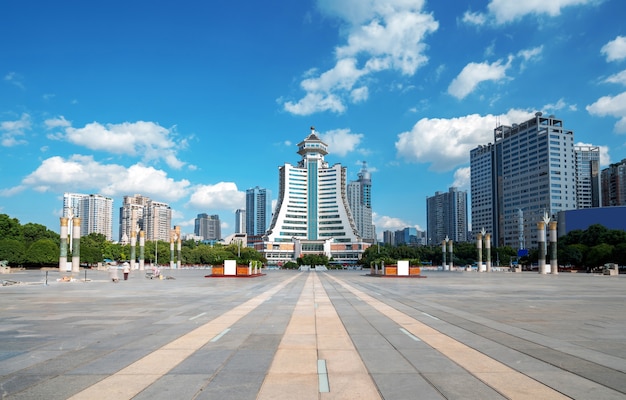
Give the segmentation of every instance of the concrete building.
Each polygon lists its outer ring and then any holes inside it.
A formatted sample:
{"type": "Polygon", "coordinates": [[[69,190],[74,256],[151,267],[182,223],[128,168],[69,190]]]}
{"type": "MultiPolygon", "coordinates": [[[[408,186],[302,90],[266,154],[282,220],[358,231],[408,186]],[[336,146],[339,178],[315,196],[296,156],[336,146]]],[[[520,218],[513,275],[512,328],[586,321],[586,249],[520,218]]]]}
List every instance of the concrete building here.
{"type": "Polygon", "coordinates": [[[221,225],[219,215],[209,215],[205,213],[197,214],[197,217],[194,222],[194,234],[197,236],[202,237],[204,241],[221,241],[221,225]]]}
{"type": "Polygon", "coordinates": [[[246,210],[244,209],[237,209],[235,212],[235,233],[246,233],[246,210]]]}
{"type": "Polygon", "coordinates": [[[363,166],[358,175],[358,179],[349,183],[347,189],[348,203],[358,231],[363,240],[373,243],[376,241],[376,236],[375,227],[372,222],[372,210],[371,195],[372,191],[371,174],[367,169],[366,162],[363,162],[363,166]]]}
{"type": "Polygon", "coordinates": [[[122,205],[120,208],[119,239],[120,243],[125,244],[130,243],[131,232],[139,229],[145,231],[145,239],[151,241],[157,240],[169,242],[170,238],[171,224],[171,207],[166,203],[155,201],[145,196],[136,193],[134,196],[124,196],[122,205]]]}
{"type": "Polygon", "coordinates": [[[63,200],[63,217],[78,217],[81,221],[80,227],[81,237],[86,236],[91,233],[96,233],[104,235],[108,241],[112,241],[113,211],[113,199],[97,194],[87,194],[71,193],[65,192],[63,200]]]}
{"type": "Polygon", "coordinates": [[[612,164],[607,168],[603,169],[601,173],[602,201],[602,205],[606,207],[609,206],[622,206],[626,205],[626,159],[624,159],[620,162],[612,164]]]}
{"type": "Polygon", "coordinates": [[[328,154],[327,144],[320,139],[312,127],[310,135],[298,144],[298,153],[302,158],[295,166],[288,163],[279,168],[279,192],[276,208],[269,229],[263,237],[263,242],[255,242],[255,248],[264,254],[270,264],[278,264],[296,259],[306,254],[324,254],[337,263],[357,263],[363,252],[370,244],[363,241],[359,234],[351,214],[346,195],[346,183],[347,170],[338,163],[330,167],[323,157],[328,154]]]}
{"type": "Polygon", "coordinates": [[[467,199],[467,192],[461,191],[454,187],[450,187],[448,192],[436,192],[435,195],[427,198],[427,224],[428,244],[433,245],[440,244],[446,237],[455,242],[463,242],[467,241],[468,222],[467,199]]]}
{"type": "Polygon", "coordinates": [[[405,228],[394,232],[394,237],[393,244],[397,246],[405,245],[410,246],[416,246],[419,244],[418,239],[418,232],[416,228],[410,227],[405,228]]]}
{"type": "Polygon", "coordinates": [[[574,149],[574,132],[563,127],[563,121],[553,116],[544,117],[542,113],[536,113],[533,118],[512,126],[497,126],[494,131],[494,144],[478,147],[470,152],[472,195],[471,203],[472,213],[472,234],[475,238],[482,228],[492,235],[492,245],[497,246],[511,246],[518,249],[522,237],[526,246],[532,248],[537,244],[537,223],[543,219],[545,213],[555,221],[559,211],[576,209],[576,163],[574,149]],[[524,219],[520,227],[520,211],[524,219]],[[491,187],[491,195],[485,193],[491,187]]]}
{"type": "Polygon", "coordinates": [[[262,235],[266,233],[271,217],[271,193],[268,189],[262,188],[257,187],[246,190],[246,221],[245,232],[249,235],[262,235]]]}
{"type": "Polygon", "coordinates": [[[602,205],[601,198],[601,185],[600,156],[599,147],[595,146],[574,146],[576,173],[576,195],[577,209],[599,207],[602,205]]]}

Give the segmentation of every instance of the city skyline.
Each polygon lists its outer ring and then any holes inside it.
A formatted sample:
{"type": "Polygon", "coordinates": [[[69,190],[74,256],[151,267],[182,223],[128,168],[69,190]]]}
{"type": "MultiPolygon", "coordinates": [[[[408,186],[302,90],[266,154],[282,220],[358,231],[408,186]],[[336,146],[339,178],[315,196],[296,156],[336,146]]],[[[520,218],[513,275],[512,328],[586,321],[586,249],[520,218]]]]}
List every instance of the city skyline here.
{"type": "MultiPolygon", "coordinates": [[[[549,0],[534,5],[493,0],[448,4],[419,1],[320,1],[282,2],[273,7],[251,1],[244,6],[225,3],[170,7],[154,3],[112,1],[99,5],[66,5],[35,1],[0,3],[0,14],[8,16],[0,28],[4,55],[0,70],[0,211],[25,223],[39,223],[58,233],[64,192],[98,194],[114,200],[114,210],[119,210],[124,196],[140,194],[172,206],[172,224],[191,234],[198,213],[221,216],[223,237],[235,232],[235,209],[245,209],[245,190],[259,186],[278,194],[278,167],[285,162],[297,163],[294,147],[312,125],[329,147],[328,164],[340,163],[348,168],[348,181],[355,181],[364,160],[372,177],[372,217],[379,241],[383,232],[411,227],[426,231],[426,198],[453,186],[469,192],[470,149],[492,142],[494,127],[526,121],[537,112],[556,115],[575,135],[575,145],[599,146],[601,169],[626,157],[626,40],[625,3],[615,0],[549,0]]],[[[113,237],[117,237],[118,213],[114,212],[113,237]]]]}

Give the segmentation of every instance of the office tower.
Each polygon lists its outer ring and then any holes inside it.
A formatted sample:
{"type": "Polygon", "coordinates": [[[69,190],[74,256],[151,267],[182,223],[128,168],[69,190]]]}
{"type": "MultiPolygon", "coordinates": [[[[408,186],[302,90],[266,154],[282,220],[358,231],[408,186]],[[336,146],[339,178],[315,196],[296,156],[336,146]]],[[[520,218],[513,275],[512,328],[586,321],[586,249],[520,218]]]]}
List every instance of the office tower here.
{"type": "Polygon", "coordinates": [[[96,194],[64,193],[63,208],[63,217],[77,217],[81,219],[80,229],[82,237],[86,236],[91,233],[98,233],[104,235],[108,241],[112,241],[112,233],[113,199],[96,194]]]}
{"type": "Polygon", "coordinates": [[[601,173],[602,201],[602,206],[622,206],[626,205],[626,159],[624,159],[620,162],[612,164],[607,168],[603,169],[601,173]]]}
{"type": "Polygon", "coordinates": [[[523,235],[528,247],[536,247],[537,239],[537,223],[543,220],[545,214],[555,220],[558,211],[576,209],[576,162],[574,156],[573,131],[563,128],[563,121],[552,116],[544,117],[542,113],[536,113],[534,117],[521,123],[510,126],[500,125],[494,129],[494,144],[478,147],[470,152],[472,195],[471,203],[472,213],[472,233],[474,237],[484,228],[492,237],[492,245],[518,248],[523,235]],[[520,210],[523,214],[523,234],[521,236],[519,218],[520,210]],[[491,198],[485,195],[488,187],[491,191],[491,198]],[[492,166],[487,168],[490,161],[492,166]]]}
{"type": "Polygon", "coordinates": [[[260,243],[254,244],[258,251],[262,251],[270,263],[280,263],[296,259],[305,254],[323,254],[339,263],[356,263],[369,244],[364,242],[358,233],[348,205],[346,193],[346,180],[347,170],[339,164],[331,166],[323,159],[328,153],[327,144],[320,139],[312,127],[310,135],[298,144],[298,154],[303,158],[295,166],[287,163],[279,169],[279,193],[275,210],[270,227],[260,243]]]}
{"type": "Polygon", "coordinates": [[[171,207],[166,203],[158,202],[136,193],[134,196],[124,196],[122,207],[120,207],[120,220],[119,239],[120,243],[125,244],[130,243],[131,232],[136,231],[139,229],[145,231],[145,239],[152,241],[156,240],[169,242],[170,238],[171,224],[171,207]]]}
{"type": "Polygon", "coordinates": [[[601,205],[600,176],[600,156],[599,147],[595,146],[574,146],[576,173],[576,200],[578,209],[600,207],[601,205]]]}
{"type": "Polygon", "coordinates": [[[383,243],[387,245],[395,245],[395,232],[387,230],[383,232],[383,243]]]}
{"type": "Polygon", "coordinates": [[[235,233],[246,233],[246,210],[244,209],[237,209],[235,213],[235,233]]]}
{"type": "Polygon", "coordinates": [[[209,215],[205,213],[201,213],[203,214],[198,214],[195,220],[194,232],[196,236],[200,236],[206,241],[217,241],[221,240],[221,225],[220,220],[218,215],[209,215]]]}
{"type": "Polygon", "coordinates": [[[427,228],[429,244],[434,245],[439,244],[447,238],[455,242],[463,242],[467,241],[468,222],[467,203],[467,192],[461,191],[454,187],[450,187],[448,192],[438,192],[433,196],[427,198],[427,228]]]}
{"type": "Polygon", "coordinates": [[[372,189],[371,180],[371,175],[367,168],[366,162],[363,162],[363,166],[358,175],[358,180],[349,182],[347,190],[348,201],[353,218],[358,232],[363,239],[374,244],[376,238],[374,225],[372,223],[371,193],[372,189]]]}
{"type": "Polygon", "coordinates": [[[415,246],[418,244],[417,229],[410,227],[406,227],[405,229],[399,230],[394,233],[394,244],[398,246],[403,245],[411,246],[415,246]]]}
{"type": "Polygon", "coordinates": [[[245,231],[249,236],[260,235],[264,235],[267,230],[271,216],[271,193],[269,190],[257,187],[246,190],[246,222],[245,231]]]}

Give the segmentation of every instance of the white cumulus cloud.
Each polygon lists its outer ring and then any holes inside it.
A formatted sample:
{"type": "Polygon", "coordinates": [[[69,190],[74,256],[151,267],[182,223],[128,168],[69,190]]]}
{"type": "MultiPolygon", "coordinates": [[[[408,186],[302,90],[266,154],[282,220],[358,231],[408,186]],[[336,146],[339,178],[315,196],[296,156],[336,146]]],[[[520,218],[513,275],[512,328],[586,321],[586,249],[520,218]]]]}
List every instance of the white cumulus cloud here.
{"type": "Polygon", "coordinates": [[[351,133],[349,129],[337,129],[318,134],[320,139],[328,145],[329,153],[335,154],[339,156],[343,156],[357,149],[363,137],[363,134],[351,133]]]}
{"type": "Polygon", "coordinates": [[[245,208],[245,192],[239,191],[236,184],[232,182],[220,182],[213,185],[199,185],[193,188],[193,192],[187,205],[192,208],[200,210],[207,210],[204,212],[209,212],[212,210],[235,210],[239,208],[245,208]]]}
{"type": "Polygon", "coordinates": [[[585,108],[591,115],[600,116],[611,116],[619,119],[615,126],[615,131],[618,133],[626,133],[626,92],[623,92],[615,96],[604,96],[600,98],[595,102],[585,108]]]}
{"type": "Polygon", "coordinates": [[[31,130],[32,126],[30,115],[24,112],[18,120],[0,121],[0,144],[4,147],[12,147],[17,145],[26,144],[27,142],[24,138],[25,132],[31,130]]]}
{"type": "Polygon", "coordinates": [[[168,201],[178,200],[186,194],[190,185],[187,180],[176,181],[168,177],[164,171],[136,164],[129,168],[115,164],[104,164],[97,161],[90,155],[80,155],[76,154],[66,158],[55,156],[44,160],[38,168],[23,179],[22,185],[38,191],[45,191],[56,190],[60,187],[67,191],[79,191],[99,193],[108,196],[122,196],[131,193],[140,193],[144,195],[168,201]]]}
{"type": "Polygon", "coordinates": [[[605,55],[607,62],[618,61],[626,58],[626,37],[622,36],[617,36],[614,40],[610,41],[601,48],[601,53],[605,55]]]}
{"type": "Polygon", "coordinates": [[[499,81],[506,78],[506,72],[510,65],[510,60],[504,65],[502,59],[490,64],[486,62],[482,63],[470,63],[466,65],[456,78],[453,79],[448,88],[448,93],[461,100],[474,91],[479,84],[486,81],[499,81]]]}
{"type": "Polygon", "coordinates": [[[344,23],[343,30],[346,34],[346,43],[335,48],[335,66],[321,73],[314,69],[307,71],[300,85],[306,93],[300,100],[283,102],[284,109],[292,114],[303,115],[327,111],[341,113],[345,111],[347,102],[361,102],[366,100],[368,96],[366,78],[377,72],[388,70],[397,71],[404,75],[413,75],[417,69],[427,62],[425,37],[438,29],[438,23],[431,14],[422,11],[424,1],[393,0],[348,0],[339,2],[326,0],[318,0],[318,7],[323,14],[338,18],[344,23]]]}
{"type": "Polygon", "coordinates": [[[594,0],[527,0],[523,1],[503,0],[491,0],[488,5],[486,13],[478,13],[466,12],[463,18],[464,22],[478,25],[482,25],[489,22],[495,25],[504,24],[518,20],[528,15],[546,15],[550,17],[554,17],[559,16],[562,10],[567,7],[598,3],[594,0]]]}
{"type": "Polygon", "coordinates": [[[473,114],[461,117],[447,119],[435,118],[424,118],[418,121],[410,131],[400,133],[395,144],[398,156],[411,163],[430,163],[429,169],[439,172],[449,171],[469,162],[469,154],[470,150],[481,144],[494,143],[493,131],[498,121],[501,125],[509,125],[532,118],[532,112],[524,110],[512,109],[505,114],[499,115],[483,115],[473,114]]]}
{"type": "Polygon", "coordinates": [[[178,170],[186,164],[177,158],[177,151],[186,146],[184,141],[175,141],[176,132],[174,127],[169,129],[148,121],[126,122],[118,124],[108,124],[104,125],[97,122],[90,123],[81,128],[75,128],[62,117],[44,121],[49,129],[62,128],[64,130],[48,137],[64,140],[93,150],[139,157],[145,162],[162,160],[169,166],[178,170]]]}

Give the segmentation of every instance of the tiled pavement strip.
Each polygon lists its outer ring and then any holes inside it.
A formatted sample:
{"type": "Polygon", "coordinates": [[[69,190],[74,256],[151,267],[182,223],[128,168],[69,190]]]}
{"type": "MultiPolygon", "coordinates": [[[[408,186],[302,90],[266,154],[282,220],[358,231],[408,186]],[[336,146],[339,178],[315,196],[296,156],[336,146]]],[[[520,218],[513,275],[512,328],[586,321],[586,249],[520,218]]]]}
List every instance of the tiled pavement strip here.
{"type": "Polygon", "coordinates": [[[154,296],[165,302],[168,296],[190,296],[189,304],[182,298],[172,302],[169,316],[152,315],[148,309],[134,307],[113,314],[112,330],[123,337],[143,335],[159,342],[130,341],[138,350],[125,354],[119,349],[101,350],[97,341],[83,343],[82,348],[70,349],[64,343],[73,341],[72,334],[98,338],[107,345],[101,330],[87,334],[83,326],[95,329],[108,323],[88,315],[95,310],[86,302],[81,314],[62,307],[72,304],[72,291],[82,283],[57,284],[58,293],[33,292],[32,297],[21,296],[18,286],[5,289],[25,301],[59,304],[60,315],[38,311],[27,302],[22,317],[13,305],[0,304],[0,392],[3,399],[129,399],[133,398],[168,399],[174,398],[265,399],[474,399],[499,398],[522,399],[625,399],[626,364],[621,350],[614,355],[595,345],[588,346],[580,339],[602,331],[602,343],[615,336],[614,347],[624,342],[624,317],[609,314],[625,305],[621,277],[593,281],[585,277],[488,276],[440,273],[431,276],[432,284],[426,280],[372,278],[356,272],[302,273],[280,272],[255,279],[196,280],[191,271],[179,271],[179,280],[170,282],[131,281],[113,285],[106,280],[90,282],[83,293],[97,298],[95,305],[119,296],[154,301],[154,296]],[[481,300],[484,283],[504,284],[537,297],[555,296],[564,305],[553,310],[565,316],[559,330],[571,322],[572,297],[562,292],[551,294],[555,277],[576,290],[579,281],[609,290],[611,303],[602,294],[587,290],[602,309],[597,317],[581,306],[580,332],[558,331],[555,336],[546,336],[533,319],[529,330],[517,328],[528,315],[511,313],[508,324],[482,317],[485,308],[455,307],[454,299],[440,302],[428,295],[429,286],[438,295],[464,296],[458,289],[468,290],[467,298],[481,300]],[[250,375],[245,390],[237,392],[218,378],[236,366],[234,352],[263,370],[250,375]],[[63,332],[64,316],[79,332],[67,332],[68,338],[44,342],[45,335],[25,328],[29,322],[42,321],[63,332]],[[31,357],[8,347],[23,340],[33,340],[31,357]],[[254,352],[254,337],[269,338],[262,351],[254,352]],[[205,288],[212,290],[210,300],[200,297],[205,288]],[[211,362],[220,365],[209,371],[204,365],[211,362]],[[204,302],[216,305],[203,313],[204,302]],[[254,359],[263,354],[273,355],[273,359],[254,359]],[[172,326],[161,333],[150,333],[164,326],[172,326]],[[102,364],[112,372],[103,377],[102,364]],[[410,295],[419,287],[420,296],[410,295]]]}

